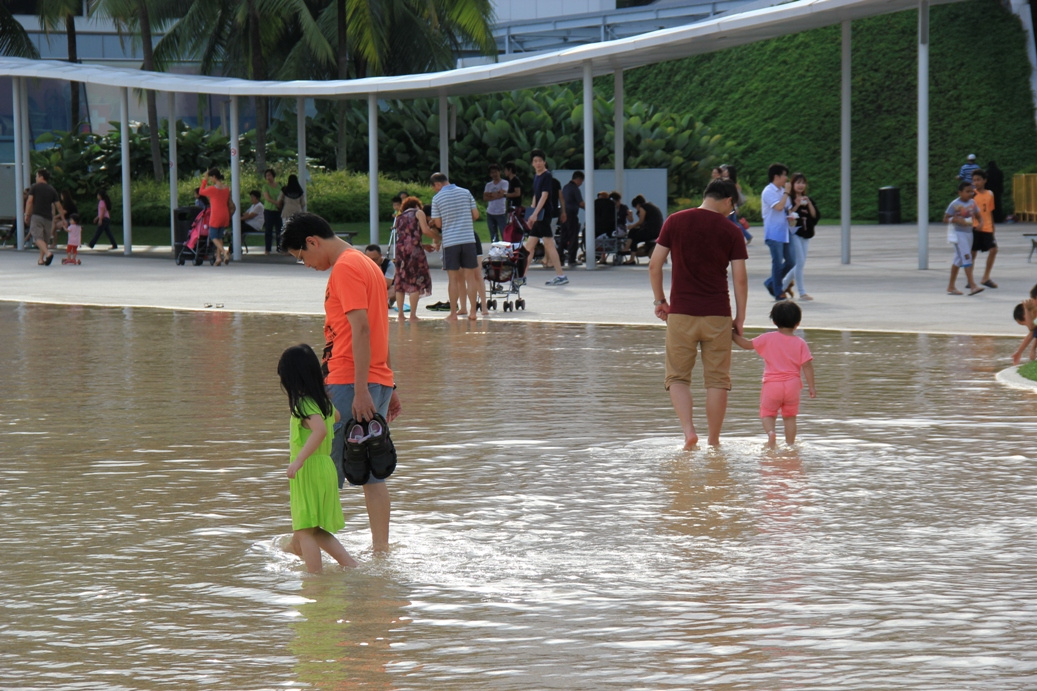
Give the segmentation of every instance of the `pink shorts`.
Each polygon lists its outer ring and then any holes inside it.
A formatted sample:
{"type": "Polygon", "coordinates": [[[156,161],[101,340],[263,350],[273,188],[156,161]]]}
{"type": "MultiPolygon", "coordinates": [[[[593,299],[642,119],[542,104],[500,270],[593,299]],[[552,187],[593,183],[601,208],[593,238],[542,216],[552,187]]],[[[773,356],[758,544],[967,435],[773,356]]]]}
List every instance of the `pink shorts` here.
{"type": "Polygon", "coordinates": [[[764,382],[761,389],[760,402],[760,417],[776,417],[780,409],[782,417],[793,417],[798,415],[802,385],[801,379],[796,379],[773,382],[764,382]]]}

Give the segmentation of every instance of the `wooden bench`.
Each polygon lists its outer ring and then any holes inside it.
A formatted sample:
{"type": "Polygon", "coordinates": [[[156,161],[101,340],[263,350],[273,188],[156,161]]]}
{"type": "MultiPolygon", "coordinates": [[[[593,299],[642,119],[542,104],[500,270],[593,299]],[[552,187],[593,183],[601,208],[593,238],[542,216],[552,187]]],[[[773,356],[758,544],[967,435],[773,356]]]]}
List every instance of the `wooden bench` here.
{"type": "Polygon", "coordinates": [[[1032,259],[1033,254],[1037,251],[1037,233],[1022,233],[1023,237],[1029,237],[1031,240],[1031,249],[1028,258],[1028,263],[1030,263],[1032,259]]]}

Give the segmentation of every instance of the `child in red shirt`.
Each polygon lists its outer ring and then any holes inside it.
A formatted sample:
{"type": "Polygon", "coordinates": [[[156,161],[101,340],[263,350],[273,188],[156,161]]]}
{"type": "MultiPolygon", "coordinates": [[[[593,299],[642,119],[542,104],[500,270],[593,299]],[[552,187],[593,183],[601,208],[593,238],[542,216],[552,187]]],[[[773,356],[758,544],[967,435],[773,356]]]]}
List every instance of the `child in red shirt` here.
{"type": "Polygon", "coordinates": [[[779,330],[765,333],[751,340],[737,333],[733,334],[733,341],[743,349],[756,351],[764,360],[764,369],[760,400],[760,415],[768,440],[767,444],[770,449],[776,446],[776,420],[779,409],[782,413],[786,442],[790,445],[794,444],[797,431],[796,417],[798,413],[802,386],[801,373],[805,376],[810,397],[815,399],[816,393],[811,353],[805,341],[793,333],[799,325],[802,315],[800,307],[792,301],[779,301],[773,306],[770,317],[779,330]]]}

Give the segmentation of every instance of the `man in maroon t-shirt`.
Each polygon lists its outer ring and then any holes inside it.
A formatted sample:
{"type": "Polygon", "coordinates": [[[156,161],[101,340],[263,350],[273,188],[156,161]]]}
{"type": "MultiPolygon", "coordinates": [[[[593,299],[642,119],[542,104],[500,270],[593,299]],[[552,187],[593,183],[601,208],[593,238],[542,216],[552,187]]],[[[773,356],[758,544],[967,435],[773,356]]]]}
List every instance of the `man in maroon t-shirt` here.
{"type": "Polygon", "coordinates": [[[709,445],[718,445],[730,388],[731,332],[742,334],[747,297],[746,246],[742,232],[726,217],[732,212],[738,189],[728,180],[716,179],[707,186],[701,207],[673,213],[665,222],[650,261],[649,270],[656,316],[667,322],[665,385],[684,431],[686,449],[696,446],[698,439],[692,419],[693,401],[690,389],[691,373],[701,345],[706,397],[706,409],[709,445]],[[672,252],[670,300],[665,297],[663,285],[663,267],[672,252]],[[727,274],[730,264],[734,285],[736,313],[732,320],[727,274]]]}

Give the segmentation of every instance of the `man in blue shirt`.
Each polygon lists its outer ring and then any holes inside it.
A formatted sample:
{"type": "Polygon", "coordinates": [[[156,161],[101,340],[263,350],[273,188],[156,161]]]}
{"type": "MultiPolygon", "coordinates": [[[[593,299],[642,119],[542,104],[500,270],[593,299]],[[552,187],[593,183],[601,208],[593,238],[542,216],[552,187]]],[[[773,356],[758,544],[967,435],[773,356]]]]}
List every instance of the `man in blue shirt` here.
{"type": "Polygon", "coordinates": [[[789,200],[791,186],[789,182],[789,168],[781,163],[774,163],[768,169],[769,183],[761,195],[765,242],[771,253],[771,276],[766,285],[777,301],[785,299],[785,292],[793,278],[792,270],[795,264],[795,259],[790,241],[788,220],[789,200]]]}
{"type": "Polygon", "coordinates": [[[450,183],[446,175],[438,172],[431,176],[431,183],[435,193],[431,206],[431,225],[442,231],[443,268],[448,272],[448,297],[450,304],[450,313],[445,319],[456,323],[458,316],[458,300],[467,297],[470,305],[469,319],[476,319],[476,295],[481,276],[476,280],[478,269],[478,259],[475,240],[474,223],[480,216],[474,199],[469,191],[450,183]]]}
{"type": "Polygon", "coordinates": [[[967,158],[967,163],[961,166],[958,176],[959,182],[963,182],[972,183],[972,175],[975,170],[979,170],[980,168],[976,162],[976,154],[969,154],[967,158]]]}
{"type": "MultiPolygon", "coordinates": [[[[553,178],[546,164],[546,155],[542,150],[536,149],[531,152],[531,161],[536,174],[533,185],[533,198],[534,208],[530,217],[533,223],[524,247],[528,253],[526,270],[531,262],[537,243],[542,241],[544,245],[545,257],[555,270],[556,277],[546,283],[550,286],[566,285],[570,282],[563,272],[554,239],[551,222],[554,205],[550,198],[553,193],[553,178]]],[[[524,276],[519,285],[525,283],[524,276]]]]}

